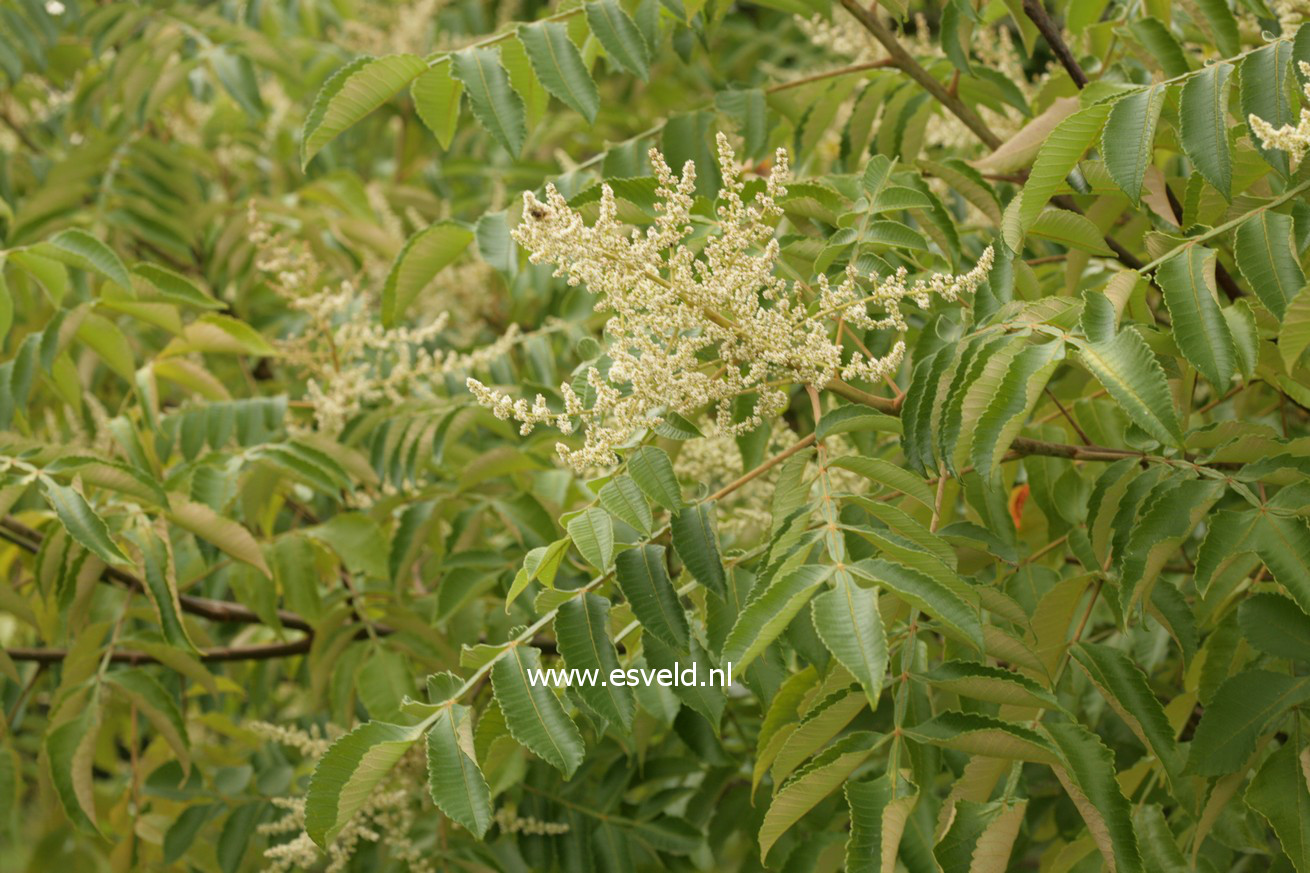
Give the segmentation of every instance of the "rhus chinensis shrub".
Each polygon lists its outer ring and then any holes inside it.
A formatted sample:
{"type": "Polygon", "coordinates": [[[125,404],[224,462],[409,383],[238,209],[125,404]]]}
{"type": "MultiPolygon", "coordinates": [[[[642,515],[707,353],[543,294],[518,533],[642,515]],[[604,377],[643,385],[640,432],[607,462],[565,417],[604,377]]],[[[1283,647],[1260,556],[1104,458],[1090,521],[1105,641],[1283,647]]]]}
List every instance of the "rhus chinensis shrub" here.
{"type": "Polygon", "coordinates": [[[1310,298],[1304,269],[1310,238],[1310,34],[1303,2],[1254,0],[941,0],[562,0],[13,1],[0,8],[0,861],[4,870],[826,871],[1310,871],[1310,298]]]}

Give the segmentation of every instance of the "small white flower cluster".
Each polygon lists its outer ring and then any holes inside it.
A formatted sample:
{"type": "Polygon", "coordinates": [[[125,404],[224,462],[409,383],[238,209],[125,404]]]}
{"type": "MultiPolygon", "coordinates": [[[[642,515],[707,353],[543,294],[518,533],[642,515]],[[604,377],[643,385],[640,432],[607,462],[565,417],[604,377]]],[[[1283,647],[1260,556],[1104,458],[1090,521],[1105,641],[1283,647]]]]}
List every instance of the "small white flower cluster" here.
{"type": "MultiPolygon", "coordinates": [[[[427,796],[426,765],[421,749],[417,746],[403,757],[388,779],[385,789],[373,791],[360,809],[345,825],[327,851],[326,873],[340,873],[348,868],[361,840],[383,844],[388,858],[401,863],[402,868],[417,873],[435,873],[436,867],[430,856],[411,836],[423,807],[415,799],[427,796]]],[[[264,852],[267,873],[280,873],[317,867],[323,854],[304,830],[305,798],[273,798],[273,805],[285,814],[277,820],[260,824],[257,829],[260,834],[274,836],[297,833],[293,839],[271,847],[264,852]]],[[[320,758],[329,743],[320,734],[262,723],[249,725],[256,733],[277,741],[312,758],[320,758]]]]}
{"type": "Polygon", "coordinates": [[[571,433],[575,418],[581,421],[585,444],[578,450],[560,443],[559,455],[577,471],[614,465],[616,449],[639,431],[656,425],[669,410],[690,418],[712,406],[717,431],[733,435],[749,432],[785,407],[789,395],[781,386],[795,384],[825,385],[840,373],[852,378],[875,378],[896,369],[905,348],[901,342],[883,359],[855,353],[844,367],[841,341],[828,336],[840,318],[857,326],[906,328],[899,306],[906,297],[924,306],[934,293],[953,300],[977,287],[992,263],[989,249],[975,269],[960,277],[938,276],[906,286],[904,270],[888,280],[858,276],[852,268],[835,288],[821,276],[817,302],[803,298],[804,283],[792,283],[774,274],[780,252],[774,229],[789,173],[787,153],[780,149],[764,187],[748,205],[743,199],[744,181],[728,139],[720,133],[717,146],[723,180],[714,231],[696,248],[692,248],[695,166],[689,160],[677,177],[657,150],[649,152],[657,179],[657,218],[645,232],[627,229],[618,219],[615,196],[607,184],[602,190],[597,221],[590,227],[553,186],[547,185],[545,202],[525,192],[525,218],[512,234],[534,263],[551,263],[573,285],[584,284],[597,298],[596,309],[610,313],[605,330],[611,367],[606,375],[593,367],[587,374],[589,404],[567,383],[561,386],[564,410],[553,410],[540,395],[530,404],[469,378],[469,391],[501,419],[515,418],[524,434],[543,423],[571,433]],[[741,421],[733,421],[733,398],[755,393],[754,413],[741,421]],[[860,284],[872,281],[873,293],[860,296],[860,284]],[[867,313],[871,303],[884,313],[876,318],[867,313]]]}
{"type": "MultiPolygon", "coordinates": [[[[1260,140],[1262,147],[1266,149],[1278,149],[1288,152],[1292,168],[1296,168],[1310,147],[1310,81],[1303,86],[1303,93],[1307,102],[1301,109],[1298,122],[1295,126],[1286,124],[1276,128],[1266,120],[1252,114],[1248,116],[1248,122],[1252,130],[1260,140]]],[[[1310,63],[1299,61],[1298,67],[1303,76],[1310,77],[1310,63]]]]}

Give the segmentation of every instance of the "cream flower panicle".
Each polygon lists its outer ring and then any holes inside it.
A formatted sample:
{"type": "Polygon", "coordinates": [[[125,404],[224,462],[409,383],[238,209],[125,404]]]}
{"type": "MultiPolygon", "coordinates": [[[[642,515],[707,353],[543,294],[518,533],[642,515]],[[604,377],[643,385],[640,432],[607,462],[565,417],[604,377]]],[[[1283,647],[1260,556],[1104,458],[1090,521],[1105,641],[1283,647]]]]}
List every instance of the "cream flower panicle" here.
{"type": "MultiPolygon", "coordinates": [[[[1276,128],[1269,122],[1253,114],[1248,116],[1248,122],[1252,130],[1259,139],[1262,147],[1266,149],[1278,149],[1288,152],[1292,168],[1297,167],[1310,146],[1310,80],[1303,87],[1303,94],[1307,102],[1301,109],[1298,121],[1295,126],[1286,124],[1276,128]]],[[[1299,61],[1298,67],[1303,76],[1310,78],[1310,63],[1299,61]]]]}
{"type": "Polygon", "coordinates": [[[780,245],[774,234],[789,176],[787,152],[780,149],[763,187],[747,202],[742,171],[725,135],[718,135],[718,157],[723,180],[713,232],[693,248],[695,167],[689,160],[677,176],[656,149],[649,152],[657,183],[656,220],[642,232],[620,223],[615,195],[608,185],[602,187],[598,218],[590,227],[551,184],[546,186],[544,201],[527,191],[523,221],[512,234],[534,263],[550,263],[572,285],[583,285],[597,296],[596,309],[610,314],[605,330],[610,368],[604,375],[594,366],[585,373],[588,403],[567,383],[561,386],[564,410],[553,410],[540,395],[531,404],[469,378],[467,385],[477,400],[503,419],[515,418],[525,435],[539,424],[551,424],[567,433],[579,419],[584,438],[580,449],[560,443],[557,451],[576,471],[611,466],[617,461],[615,449],[671,411],[687,417],[713,407],[717,431],[736,435],[750,431],[786,407],[786,384],[824,385],[837,376],[861,379],[880,378],[898,368],[905,348],[901,340],[882,358],[854,353],[843,366],[843,347],[833,336],[838,318],[863,328],[907,330],[900,303],[907,298],[925,307],[933,295],[953,300],[974,290],[987,274],[993,256],[988,248],[976,268],[963,276],[937,276],[907,285],[905,269],[888,279],[858,275],[852,266],[836,286],[820,275],[817,301],[801,296],[808,286],[777,276],[780,245]],[[753,414],[734,422],[733,400],[744,393],[756,395],[753,414]]]}

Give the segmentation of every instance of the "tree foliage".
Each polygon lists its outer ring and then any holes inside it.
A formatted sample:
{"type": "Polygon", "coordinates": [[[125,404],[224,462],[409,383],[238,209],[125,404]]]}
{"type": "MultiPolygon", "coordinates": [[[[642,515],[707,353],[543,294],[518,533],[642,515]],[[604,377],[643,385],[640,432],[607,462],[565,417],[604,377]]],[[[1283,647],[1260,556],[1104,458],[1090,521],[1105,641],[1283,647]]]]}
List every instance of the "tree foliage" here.
{"type": "Polygon", "coordinates": [[[1297,2],[715,0],[107,2],[15,0],[0,12],[0,868],[36,870],[588,870],[1113,871],[1278,869],[1310,873],[1310,527],[1310,298],[1305,275],[1310,220],[1310,33],[1297,2]],[[534,681],[543,668],[633,677],[592,686],[534,681]],[[694,668],[701,685],[652,682],[694,668]]]}

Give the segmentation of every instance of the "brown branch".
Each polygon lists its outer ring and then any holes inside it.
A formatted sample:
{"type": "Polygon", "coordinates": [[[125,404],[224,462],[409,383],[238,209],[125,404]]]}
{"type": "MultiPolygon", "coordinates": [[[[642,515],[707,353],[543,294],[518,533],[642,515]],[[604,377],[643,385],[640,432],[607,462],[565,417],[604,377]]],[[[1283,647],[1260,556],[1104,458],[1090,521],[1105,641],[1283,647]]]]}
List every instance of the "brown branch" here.
{"type": "MultiPolygon", "coordinates": [[[[265,624],[264,619],[251,609],[240,604],[183,594],[179,596],[179,604],[184,612],[218,622],[244,624],[265,624]]],[[[41,533],[11,518],[0,519],[0,536],[32,553],[38,552],[43,537],[41,533]]],[[[102,572],[102,579],[107,579],[135,592],[145,592],[144,585],[136,576],[117,567],[107,566],[102,572]]],[[[276,614],[283,627],[308,633],[313,633],[313,626],[307,619],[294,612],[279,609],[276,614]]],[[[374,630],[381,636],[390,635],[394,630],[382,625],[374,625],[374,630]]]]}
{"type": "Polygon", "coordinates": [[[856,0],[840,0],[842,6],[888,51],[890,62],[917,82],[946,109],[956,116],[989,148],[996,149],[1002,141],[971,108],[957,96],[953,95],[903,47],[892,31],[881,21],[873,10],[863,6],[856,0]]]}
{"type": "Polygon", "coordinates": [[[1053,52],[1079,89],[1088,84],[1089,79],[1073,55],[1063,38],[1059,28],[1049,16],[1040,0],[1024,0],[1023,7],[1026,14],[1037,27],[1053,52]]]}
{"type": "MultiPolygon", "coordinates": [[[[256,660],[267,660],[304,654],[309,651],[313,641],[313,635],[307,634],[299,639],[289,642],[240,646],[206,648],[200,651],[199,660],[206,662],[218,662],[256,660]]],[[[32,661],[40,663],[58,663],[68,656],[68,650],[56,648],[8,648],[6,652],[13,661],[32,661]]],[[[160,663],[156,658],[146,652],[127,650],[114,650],[109,657],[110,662],[134,665],[160,663]]]]}
{"type": "Polygon", "coordinates": [[[774,94],[816,82],[865,71],[888,68],[898,66],[892,58],[888,57],[873,61],[860,63],[848,66],[809,75],[785,82],[775,84],[764,89],[766,94],[774,94]]]}

